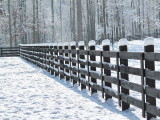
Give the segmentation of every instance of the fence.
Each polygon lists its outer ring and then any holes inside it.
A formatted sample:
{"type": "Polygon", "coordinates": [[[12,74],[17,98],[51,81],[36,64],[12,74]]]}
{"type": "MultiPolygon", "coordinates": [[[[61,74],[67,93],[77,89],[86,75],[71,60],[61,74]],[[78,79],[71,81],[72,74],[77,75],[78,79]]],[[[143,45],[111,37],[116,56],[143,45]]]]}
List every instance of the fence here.
{"type": "Polygon", "coordinates": [[[0,51],[1,57],[7,57],[20,56],[19,47],[2,47],[4,48],[0,48],[0,51]]]}
{"type": "Polygon", "coordinates": [[[127,52],[127,45],[120,45],[120,51],[116,52],[110,51],[110,47],[109,44],[104,45],[102,51],[95,50],[95,44],[90,44],[87,51],[84,44],[79,44],[78,47],[74,43],[69,46],[67,44],[63,46],[61,45],[36,45],[26,46],[24,45],[20,46],[20,56],[30,62],[46,70],[55,76],[60,76],[61,80],[63,78],[68,81],[71,81],[73,85],[77,82],[81,87],[81,89],[86,89],[88,88],[91,92],[91,94],[95,93],[98,91],[102,91],[102,97],[106,99],[106,100],[113,97],[118,99],[119,106],[122,106],[122,111],[130,108],[130,105],[132,105],[142,109],[142,116],[145,117],[147,112],[147,118],[148,120],[153,117],[160,116],[160,109],[156,105],[156,98],[160,99],[160,90],[155,88],[155,81],[160,79],[160,72],[155,71],[155,66],[154,61],[160,61],[160,53],[154,53],[154,45],[149,45],[145,47],[145,52],[127,52]],[[136,68],[128,66],[128,59],[139,60],[140,68],[136,68]],[[135,75],[141,77],[141,84],[134,83],[129,80],[129,74],[135,75]],[[141,100],[131,96],[129,92],[130,90],[135,91],[141,93],[141,100]],[[112,89],[112,84],[117,85],[117,91],[112,89]],[[111,59],[116,59],[116,64],[111,64],[111,59]],[[113,76],[111,75],[111,71],[115,71],[117,75],[113,76]]]}

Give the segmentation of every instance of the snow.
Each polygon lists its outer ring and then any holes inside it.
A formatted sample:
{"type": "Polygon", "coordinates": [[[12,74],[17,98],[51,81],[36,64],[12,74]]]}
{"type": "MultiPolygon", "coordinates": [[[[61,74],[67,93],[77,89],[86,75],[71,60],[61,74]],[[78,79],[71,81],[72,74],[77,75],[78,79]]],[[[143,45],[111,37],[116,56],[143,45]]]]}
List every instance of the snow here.
{"type": "Polygon", "coordinates": [[[153,45],[154,45],[154,38],[153,37],[149,37],[145,39],[144,40],[144,46],[153,45]]]}
{"type": "Polygon", "coordinates": [[[63,46],[63,43],[59,42],[58,44],[57,42],[57,46],[63,46]]]}
{"type": "Polygon", "coordinates": [[[65,42],[64,41],[63,46],[69,46],[69,42],[65,42]]]}
{"type": "Polygon", "coordinates": [[[110,40],[107,39],[102,41],[102,46],[109,45],[110,45],[110,40]]]}
{"type": "Polygon", "coordinates": [[[92,41],[89,41],[88,45],[91,46],[95,46],[96,44],[95,40],[90,40],[92,41]]]}
{"type": "Polygon", "coordinates": [[[123,46],[128,45],[128,43],[127,39],[123,38],[119,40],[119,46],[123,46]]]}
{"type": "Polygon", "coordinates": [[[36,44],[19,44],[19,46],[56,46],[58,44],[56,43],[40,43],[36,44]]]}
{"type": "Polygon", "coordinates": [[[76,42],[74,41],[73,40],[70,44],[70,46],[76,46],[76,42]]]}
{"type": "Polygon", "coordinates": [[[67,82],[63,80],[59,80],[59,77],[54,78],[53,76],[32,64],[31,64],[20,58],[15,57],[13,58],[0,58],[0,100],[0,115],[1,119],[7,120],[11,119],[16,120],[23,120],[21,119],[28,120],[69,120],[106,120],[104,119],[113,120],[117,119],[128,120],[137,120],[139,119],[144,120],[146,119],[141,117],[141,110],[133,106],[130,110],[127,110],[122,112],[120,106],[119,108],[117,100],[111,99],[106,102],[101,98],[101,93],[95,94],[91,97],[90,92],[86,90],[81,91],[77,84],[73,87],[67,82]]]}
{"type": "Polygon", "coordinates": [[[78,46],[84,46],[85,45],[84,41],[79,41],[78,44],[78,46]]]}

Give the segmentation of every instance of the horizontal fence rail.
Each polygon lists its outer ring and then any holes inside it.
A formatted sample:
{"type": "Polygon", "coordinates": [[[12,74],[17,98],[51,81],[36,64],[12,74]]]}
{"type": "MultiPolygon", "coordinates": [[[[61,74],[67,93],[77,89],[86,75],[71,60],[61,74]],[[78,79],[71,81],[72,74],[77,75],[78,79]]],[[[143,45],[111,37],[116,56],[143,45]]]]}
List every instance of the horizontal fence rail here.
{"type": "Polygon", "coordinates": [[[0,49],[0,57],[9,57],[20,56],[20,51],[19,47],[3,47],[1,48],[0,49]]]}
{"type": "Polygon", "coordinates": [[[132,105],[142,109],[142,116],[145,117],[147,113],[147,119],[151,119],[153,117],[160,116],[160,110],[158,106],[156,106],[156,99],[160,99],[160,90],[155,88],[155,81],[160,81],[160,72],[151,69],[155,67],[154,61],[160,61],[160,53],[149,52],[151,48],[149,46],[145,52],[127,52],[127,45],[120,46],[120,51],[114,52],[110,51],[110,45],[104,45],[101,51],[95,49],[95,45],[90,45],[87,50],[83,44],[78,46],[74,45],[68,46],[70,45],[49,45],[33,46],[35,45],[30,46],[20,45],[20,56],[30,62],[46,70],[55,76],[59,76],[61,79],[65,79],[66,81],[70,81],[73,85],[77,83],[81,86],[81,89],[86,89],[88,88],[91,92],[91,94],[95,93],[99,91],[102,93],[102,97],[106,99],[106,100],[113,97],[117,99],[119,104],[122,108],[122,111],[130,108],[130,105],[132,105]],[[129,75],[135,75],[140,77],[140,84],[131,82],[129,79],[129,75]],[[138,60],[140,68],[136,68],[133,66],[128,66],[128,60],[138,60]],[[130,90],[137,92],[141,94],[141,99],[138,99],[130,95],[130,90]],[[117,85],[117,90],[112,89],[112,85],[117,85]],[[111,59],[115,59],[115,64],[111,63],[111,59]]]}

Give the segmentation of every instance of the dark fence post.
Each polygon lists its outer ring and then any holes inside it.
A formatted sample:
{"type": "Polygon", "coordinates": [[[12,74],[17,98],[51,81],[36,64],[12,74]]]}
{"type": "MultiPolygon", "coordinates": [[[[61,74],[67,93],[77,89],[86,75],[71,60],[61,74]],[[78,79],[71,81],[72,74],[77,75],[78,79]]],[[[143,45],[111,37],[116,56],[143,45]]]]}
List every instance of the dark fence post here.
{"type": "MultiPolygon", "coordinates": [[[[80,78],[84,78],[85,80],[86,76],[84,74],[80,74],[79,82],[81,85],[81,90],[86,89],[86,85],[82,84],[80,78]]],[[[84,41],[80,41],[78,44],[79,46],[79,50],[85,50],[85,46],[84,41]]],[[[85,69],[85,65],[79,64],[80,66],[79,65],[80,69],[85,69]]],[[[84,59],[85,59],[85,55],[79,55],[79,59],[84,59]]],[[[81,60],[79,60],[79,61],[80,61],[81,60]]]]}
{"type": "MultiPolygon", "coordinates": [[[[102,43],[103,47],[103,51],[110,51],[110,41],[108,40],[103,40],[102,43]]],[[[107,76],[111,76],[111,70],[105,69],[104,70],[104,74],[107,76]]],[[[110,58],[108,57],[103,57],[103,61],[109,63],[110,65],[110,58]]],[[[108,88],[112,88],[112,87],[111,83],[105,82],[105,86],[110,87],[108,88]]],[[[105,99],[108,100],[110,98],[112,98],[112,96],[105,94],[105,99]]]]}
{"type": "Polygon", "coordinates": [[[47,50],[46,48],[47,51],[47,55],[46,53],[47,57],[46,55],[47,61],[47,71],[50,72],[50,56],[49,58],[50,54],[50,45],[47,45],[47,50]]]}
{"type": "Polygon", "coordinates": [[[47,70],[47,46],[43,47],[45,48],[45,70],[47,70]]]}
{"type": "MultiPolygon", "coordinates": [[[[71,52],[73,50],[76,50],[76,42],[74,41],[70,43],[71,48],[71,52]]],[[[77,63],[73,62],[70,63],[71,65],[72,70],[74,66],[76,69],[77,65],[76,67],[77,63]]],[[[76,54],[71,53],[71,60],[74,59],[76,59],[77,55],[76,57],[76,54]]],[[[71,72],[70,70],[71,74],[72,77],[72,74],[76,76],[77,76],[77,71],[76,73],[73,69],[71,72]]],[[[72,79],[73,87],[74,85],[75,84],[78,82],[76,80],[72,79]]]]}
{"type": "Polygon", "coordinates": [[[3,49],[1,47],[1,58],[3,55],[3,49]]]}
{"type": "MultiPolygon", "coordinates": [[[[149,37],[151,38],[146,38],[144,41],[144,45],[145,47],[144,48],[145,52],[154,52],[154,38],[153,38],[149,37]]],[[[154,71],[155,69],[155,63],[156,62],[152,61],[145,60],[145,69],[152,70],[154,71]]],[[[156,98],[146,95],[146,102],[150,104],[151,105],[156,106],[156,98]]],[[[155,88],[155,80],[153,79],[146,78],[146,85],[152,88],[155,88]]],[[[150,113],[147,113],[147,120],[151,119],[152,117],[155,118],[156,116],[150,113]]]]}
{"type": "MultiPolygon", "coordinates": [[[[119,42],[119,48],[120,52],[127,52],[128,51],[127,44],[127,39],[121,39],[119,42]]],[[[127,102],[122,101],[122,111],[126,110],[130,108],[130,104],[126,103],[127,102]]],[[[128,66],[128,59],[121,59],[120,57],[120,65],[123,65],[128,66]]],[[[129,81],[129,75],[125,73],[121,73],[121,78],[125,80],[129,81]]],[[[121,87],[121,91],[123,95],[124,94],[129,95],[129,89],[128,89],[121,87]]]]}
{"type": "Polygon", "coordinates": [[[59,59],[59,69],[60,79],[63,79],[64,77],[64,65],[63,67],[64,63],[64,59],[63,56],[64,58],[63,54],[62,50],[63,52],[63,47],[62,43],[60,43],[58,44],[59,48],[59,57],[58,55],[59,59]]]}
{"type": "Polygon", "coordinates": [[[64,45],[64,52],[65,50],[64,54],[65,52],[64,56],[65,57],[64,61],[65,59],[64,64],[65,64],[64,67],[65,71],[64,69],[65,73],[64,75],[67,77],[65,77],[67,82],[68,80],[69,82],[70,78],[69,76],[71,75],[69,74],[70,72],[69,68],[68,70],[69,66],[69,54],[70,56],[69,52],[67,52],[65,51],[69,50],[69,43],[67,41],[64,45]]]}
{"type": "Polygon", "coordinates": [[[58,72],[59,70],[58,65],[57,65],[59,61],[58,58],[58,44],[54,46],[54,75],[55,77],[58,76],[58,72]]]}
{"type": "Polygon", "coordinates": [[[55,45],[51,45],[50,48],[50,72],[52,76],[53,74],[53,46],[55,45]]]}
{"type": "MultiPolygon", "coordinates": [[[[96,49],[95,46],[96,44],[94,40],[90,40],[92,41],[89,41],[89,50],[95,50],[96,49]]],[[[90,61],[96,61],[96,56],[90,55],[90,61]]],[[[93,93],[97,93],[97,90],[91,87],[91,96],[93,93]]],[[[97,80],[96,79],[91,77],[91,82],[95,83],[96,84],[97,84],[97,80]]],[[[92,71],[96,71],[96,67],[90,67],[91,72],[92,71]]]]}
{"type": "Polygon", "coordinates": [[[142,117],[146,118],[145,117],[145,113],[146,109],[145,102],[145,89],[144,85],[145,86],[144,82],[145,84],[144,79],[144,75],[145,77],[144,70],[144,53],[142,53],[141,56],[141,61],[140,59],[141,65],[141,84],[143,87],[142,96],[142,117]]]}

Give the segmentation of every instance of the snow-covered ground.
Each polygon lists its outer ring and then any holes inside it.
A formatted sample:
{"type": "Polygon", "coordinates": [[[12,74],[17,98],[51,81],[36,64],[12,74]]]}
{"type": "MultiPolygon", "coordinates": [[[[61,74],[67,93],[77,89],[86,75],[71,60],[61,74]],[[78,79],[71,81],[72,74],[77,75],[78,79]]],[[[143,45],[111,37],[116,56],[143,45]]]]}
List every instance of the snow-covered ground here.
{"type": "Polygon", "coordinates": [[[106,102],[103,100],[96,94],[91,97],[89,92],[85,90],[81,92],[77,86],[72,88],[70,84],[64,81],[54,77],[34,65],[28,63],[20,58],[0,58],[0,120],[53,120],[112,120],[119,119],[126,120],[130,119],[135,120],[142,119],[140,109],[134,108],[134,107],[127,111],[121,112],[121,109],[117,106],[117,102],[110,100],[106,102]]]}
{"type": "MultiPolygon", "coordinates": [[[[80,91],[78,86],[71,87],[70,83],[61,80],[57,77],[55,78],[48,73],[32,64],[20,58],[17,57],[13,58],[0,58],[0,120],[116,120],[114,119],[121,120],[146,120],[146,118],[141,118],[142,114],[141,109],[133,106],[128,110],[121,112],[121,108],[118,106],[117,99],[113,99],[106,102],[101,98],[101,93],[95,94],[92,96],[90,96],[90,92],[87,90],[80,91]]],[[[129,44],[129,51],[143,51],[143,41],[130,41],[129,44]]],[[[140,77],[130,75],[130,81],[140,84],[140,77]]],[[[128,65],[135,67],[139,67],[139,61],[134,60],[130,60],[128,65]]],[[[131,95],[137,98],[141,99],[141,94],[131,91],[131,95]]],[[[156,52],[160,52],[160,47],[158,47],[160,40],[157,39],[156,44],[156,52]]],[[[156,70],[159,71],[160,69],[160,65],[157,61],[156,66],[156,70]]],[[[158,81],[157,88],[160,88],[160,84],[158,81]]],[[[115,50],[118,48],[116,43],[115,45],[115,50]]],[[[114,76],[115,72],[112,72],[113,77],[114,76]]],[[[113,88],[117,88],[114,85],[113,88]]],[[[159,103],[157,102],[159,107],[160,105],[159,103]]]]}

